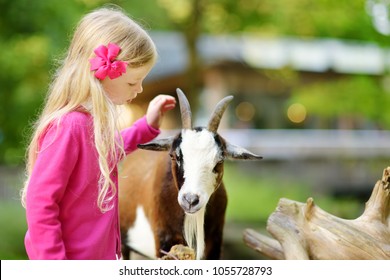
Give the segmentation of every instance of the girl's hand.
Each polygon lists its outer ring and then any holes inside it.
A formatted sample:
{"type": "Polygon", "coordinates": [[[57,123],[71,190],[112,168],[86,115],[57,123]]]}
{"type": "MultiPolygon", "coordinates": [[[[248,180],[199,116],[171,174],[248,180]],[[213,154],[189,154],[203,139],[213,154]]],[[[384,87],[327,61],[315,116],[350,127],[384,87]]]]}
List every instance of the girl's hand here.
{"type": "Polygon", "coordinates": [[[146,117],[147,123],[151,126],[157,129],[161,126],[162,118],[165,112],[171,110],[175,107],[176,103],[176,101],[174,97],[167,95],[158,95],[150,102],[147,110],[146,117]]]}

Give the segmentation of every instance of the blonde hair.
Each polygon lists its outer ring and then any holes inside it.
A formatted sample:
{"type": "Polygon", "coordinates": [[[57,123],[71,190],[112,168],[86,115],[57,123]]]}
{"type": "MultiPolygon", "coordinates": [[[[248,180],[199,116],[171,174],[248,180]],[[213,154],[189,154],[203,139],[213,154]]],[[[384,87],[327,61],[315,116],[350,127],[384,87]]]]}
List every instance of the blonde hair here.
{"type": "Polygon", "coordinates": [[[116,106],[110,101],[103,88],[101,83],[90,70],[89,58],[94,57],[94,49],[102,44],[115,43],[122,49],[116,59],[128,62],[129,67],[135,68],[155,62],[157,55],[155,45],[145,30],[117,7],[105,7],[93,11],[82,18],[76,29],[66,56],[54,76],[50,86],[43,111],[34,126],[35,130],[27,151],[27,162],[26,166],[27,178],[25,185],[22,191],[22,204],[26,208],[26,195],[28,184],[39,150],[39,138],[48,126],[55,121],[60,122],[62,116],[83,106],[93,117],[94,141],[99,157],[99,165],[101,173],[99,181],[99,192],[97,204],[102,212],[110,210],[113,206],[111,202],[116,193],[116,186],[110,177],[110,173],[114,167],[115,160],[123,155],[123,143],[118,139],[117,114],[116,106]]]}

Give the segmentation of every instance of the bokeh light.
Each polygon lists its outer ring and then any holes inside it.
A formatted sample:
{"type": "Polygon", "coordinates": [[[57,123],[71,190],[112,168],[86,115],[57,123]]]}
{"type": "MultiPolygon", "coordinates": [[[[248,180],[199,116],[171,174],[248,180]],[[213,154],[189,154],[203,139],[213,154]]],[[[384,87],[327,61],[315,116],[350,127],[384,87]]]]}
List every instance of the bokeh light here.
{"type": "Polygon", "coordinates": [[[290,121],[294,123],[301,123],[306,119],[307,113],[305,106],[299,103],[295,103],[291,105],[290,105],[287,111],[287,115],[290,121]]]}
{"type": "Polygon", "coordinates": [[[238,104],[235,110],[236,115],[239,120],[244,122],[248,122],[250,121],[254,118],[255,114],[255,108],[252,103],[246,102],[242,102],[238,104]]]}

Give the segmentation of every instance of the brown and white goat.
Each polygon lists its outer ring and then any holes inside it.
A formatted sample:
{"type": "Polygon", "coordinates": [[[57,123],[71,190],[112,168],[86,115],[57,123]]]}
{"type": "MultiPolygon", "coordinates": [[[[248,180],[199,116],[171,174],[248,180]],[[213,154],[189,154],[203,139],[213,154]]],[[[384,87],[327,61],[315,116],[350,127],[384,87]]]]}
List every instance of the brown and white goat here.
{"type": "Polygon", "coordinates": [[[223,164],[225,159],[232,159],[253,160],[262,158],[244,149],[233,145],[224,140],[217,132],[220,121],[226,108],[233,97],[226,97],[218,103],[211,117],[207,127],[192,128],[190,107],[187,98],[179,88],[177,91],[180,107],[183,127],[180,133],[172,137],[155,140],[139,146],[142,150],[138,150],[129,155],[124,161],[119,183],[120,191],[119,201],[120,205],[120,221],[122,240],[122,250],[123,258],[128,259],[131,250],[153,258],[162,256],[161,250],[168,252],[174,244],[182,244],[187,245],[195,250],[197,259],[217,259],[221,258],[221,252],[227,197],[225,188],[222,181],[223,173],[223,164]],[[158,153],[153,151],[163,151],[158,153]]]}

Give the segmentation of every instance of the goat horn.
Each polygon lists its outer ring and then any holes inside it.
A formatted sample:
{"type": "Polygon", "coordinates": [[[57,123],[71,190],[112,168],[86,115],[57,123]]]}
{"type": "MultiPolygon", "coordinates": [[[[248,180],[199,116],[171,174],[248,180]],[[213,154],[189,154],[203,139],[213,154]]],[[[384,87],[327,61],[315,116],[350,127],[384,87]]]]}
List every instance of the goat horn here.
{"type": "Polygon", "coordinates": [[[210,118],[208,125],[208,130],[215,133],[217,130],[224,112],[229,104],[233,98],[233,96],[228,96],[219,101],[219,102],[216,106],[212,115],[210,118]]]}
{"type": "Polygon", "coordinates": [[[177,88],[176,92],[177,92],[178,97],[180,106],[182,123],[182,128],[185,129],[192,129],[191,119],[192,117],[191,109],[189,103],[189,102],[185,95],[181,89],[177,88]]]}

